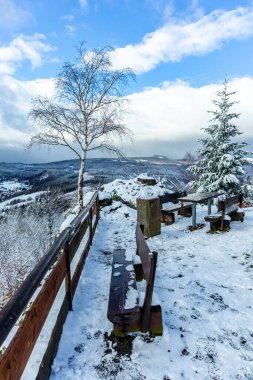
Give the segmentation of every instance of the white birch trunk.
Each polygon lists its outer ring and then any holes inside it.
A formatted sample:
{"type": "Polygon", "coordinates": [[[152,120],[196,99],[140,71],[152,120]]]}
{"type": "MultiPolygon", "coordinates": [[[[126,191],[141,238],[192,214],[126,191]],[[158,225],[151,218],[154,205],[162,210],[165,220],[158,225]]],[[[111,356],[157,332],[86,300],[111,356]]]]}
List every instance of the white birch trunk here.
{"type": "Polygon", "coordinates": [[[80,212],[84,205],[83,202],[83,192],[84,180],[84,176],[86,160],[86,155],[84,151],[82,154],[81,163],[81,165],[79,170],[78,187],[78,200],[79,212],[80,212]]]}

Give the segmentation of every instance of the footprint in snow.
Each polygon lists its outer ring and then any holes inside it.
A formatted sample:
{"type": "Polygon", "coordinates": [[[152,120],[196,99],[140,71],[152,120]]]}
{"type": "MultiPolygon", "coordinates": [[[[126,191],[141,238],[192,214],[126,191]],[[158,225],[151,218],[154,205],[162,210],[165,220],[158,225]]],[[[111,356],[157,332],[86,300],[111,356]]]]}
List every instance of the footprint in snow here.
{"type": "Polygon", "coordinates": [[[207,310],[209,313],[213,313],[227,309],[229,306],[224,303],[222,296],[217,293],[215,293],[208,296],[212,299],[211,303],[212,307],[207,310]]]}
{"type": "Polygon", "coordinates": [[[210,380],[224,380],[223,374],[222,374],[220,370],[220,366],[218,354],[216,348],[216,339],[213,337],[208,337],[210,336],[207,337],[198,339],[196,343],[197,349],[197,351],[193,359],[194,360],[198,360],[202,361],[203,360],[208,366],[208,371],[210,380]]]}

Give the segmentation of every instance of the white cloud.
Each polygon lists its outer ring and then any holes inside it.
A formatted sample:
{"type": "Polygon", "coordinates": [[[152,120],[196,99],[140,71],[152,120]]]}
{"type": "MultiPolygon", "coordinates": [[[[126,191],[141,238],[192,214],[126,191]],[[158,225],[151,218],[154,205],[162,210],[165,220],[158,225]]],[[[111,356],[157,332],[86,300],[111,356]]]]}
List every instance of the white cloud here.
{"type": "Polygon", "coordinates": [[[12,29],[21,25],[29,21],[33,20],[33,15],[28,11],[23,9],[14,3],[16,2],[12,0],[0,0],[0,10],[1,8],[0,17],[0,28],[10,28],[12,29]]]}
{"type": "Polygon", "coordinates": [[[31,81],[20,81],[10,76],[2,76],[0,86],[0,145],[1,149],[20,148],[24,147],[28,140],[32,127],[29,122],[27,117],[31,106],[31,101],[32,97],[39,95],[51,97],[54,93],[54,83],[53,79],[39,79],[31,81]]]}
{"type": "Polygon", "coordinates": [[[85,9],[88,5],[88,0],[79,0],[79,5],[80,3],[81,8],[85,9]]]}
{"type": "MultiPolygon", "coordinates": [[[[215,84],[205,86],[198,88],[191,87],[188,83],[180,81],[169,83],[165,82],[162,87],[156,87],[147,89],[143,92],[133,94],[128,96],[129,102],[129,109],[125,121],[127,126],[134,132],[135,138],[135,147],[133,154],[143,155],[156,153],[179,157],[183,155],[185,151],[197,146],[197,140],[203,136],[202,128],[207,126],[210,116],[206,111],[216,109],[212,101],[216,96],[216,91],[221,88],[219,85],[215,84]]],[[[253,84],[253,78],[242,78],[234,79],[229,85],[229,89],[238,91],[234,98],[240,102],[234,106],[234,112],[241,112],[241,117],[235,122],[240,126],[240,130],[244,133],[240,139],[253,142],[253,130],[252,126],[253,114],[252,102],[253,84]]]]}
{"type": "MultiPolygon", "coordinates": [[[[195,88],[183,81],[179,81],[170,83],[166,82],[160,87],[149,88],[142,92],[132,94],[128,96],[129,102],[129,109],[124,122],[134,132],[135,138],[134,146],[124,146],[126,154],[139,156],[144,155],[162,154],[172,157],[183,157],[187,150],[191,151],[197,148],[197,140],[203,136],[201,128],[207,126],[210,116],[206,111],[216,109],[212,101],[216,96],[216,91],[221,88],[220,85],[214,84],[195,88]]],[[[9,76],[2,76],[0,84],[0,150],[7,151],[23,149],[28,140],[33,128],[27,118],[28,113],[31,106],[31,98],[37,95],[41,95],[51,97],[54,93],[54,84],[53,79],[39,79],[31,81],[21,81],[9,76]]],[[[253,130],[252,126],[253,114],[252,100],[253,86],[253,78],[245,77],[232,80],[228,89],[238,91],[234,98],[240,102],[234,106],[234,111],[242,114],[237,122],[243,135],[238,137],[238,140],[253,143],[253,130]]],[[[52,151],[50,160],[56,160],[62,157],[60,150],[54,156],[52,151]]],[[[36,160],[37,152],[33,152],[33,160],[36,160]]],[[[29,156],[24,159],[29,160],[29,156]]]]}
{"type": "Polygon", "coordinates": [[[36,34],[29,36],[21,35],[13,39],[9,45],[0,47],[0,74],[13,74],[18,66],[24,61],[26,60],[30,61],[33,69],[40,66],[44,63],[44,55],[54,50],[55,50],[52,46],[45,41],[46,37],[42,34],[36,34]]]}
{"type": "Polygon", "coordinates": [[[73,21],[75,19],[74,15],[70,14],[67,14],[61,17],[62,20],[70,21],[73,21]]]}
{"type": "Polygon", "coordinates": [[[233,39],[242,39],[247,37],[253,35],[253,8],[241,7],[230,11],[216,10],[209,14],[201,17],[196,21],[192,22],[171,20],[160,28],[144,36],[143,40],[138,44],[132,45],[130,44],[122,48],[116,49],[112,56],[112,62],[117,68],[130,67],[138,74],[146,72],[154,68],[161,63],[181,61],[184,56],[193,55],[200,55],[209,53],[221,47],[224,42],[233,39]]]}

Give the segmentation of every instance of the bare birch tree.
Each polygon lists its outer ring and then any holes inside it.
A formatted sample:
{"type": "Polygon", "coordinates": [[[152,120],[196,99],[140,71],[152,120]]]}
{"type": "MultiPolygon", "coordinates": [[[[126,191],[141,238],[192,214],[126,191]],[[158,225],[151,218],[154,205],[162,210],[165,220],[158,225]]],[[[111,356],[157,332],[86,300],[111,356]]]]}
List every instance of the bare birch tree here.
{"type": "Polygon", "coordinates": [[[39,96],[33,99],[31,111],[29,113],[30,118],[41,130],[31,138],[29,146],[37,145],[62,146],[68,147],[81,160],[78,183],[78,201],[79,209],[83,208],[83,189],[86,160],[88,152],[100,149],[109,151],[117,155],[122,155],[121,151],[115,144],[115,138],[131,138],[131,131],[123,124],[122,120],[126,107],[126,100],[123,95],[126,87],[134,76],[133,72],[129,69],[113,70],[110,59],[111,47],[106,47],[88,52],[82,42],[77,50],[78,54],[76,62],[65,62],[55,81],[56,95],[51,99],[39,96]]]}

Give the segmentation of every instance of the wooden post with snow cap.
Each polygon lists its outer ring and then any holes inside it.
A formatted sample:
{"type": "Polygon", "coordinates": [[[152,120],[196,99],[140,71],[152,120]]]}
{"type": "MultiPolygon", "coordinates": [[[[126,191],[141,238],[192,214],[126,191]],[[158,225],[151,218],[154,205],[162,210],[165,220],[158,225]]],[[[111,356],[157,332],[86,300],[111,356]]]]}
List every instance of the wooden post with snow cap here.
{"type": "Polygon", "coordinates": [[[161,212],[160,199],[158,198],[138,198],[137,201],[137,220],[140,224],[144,226],[144,236],[147,238],[158,235],[161,233],[161,212]]]}

